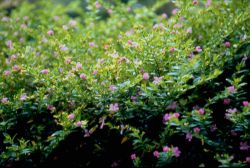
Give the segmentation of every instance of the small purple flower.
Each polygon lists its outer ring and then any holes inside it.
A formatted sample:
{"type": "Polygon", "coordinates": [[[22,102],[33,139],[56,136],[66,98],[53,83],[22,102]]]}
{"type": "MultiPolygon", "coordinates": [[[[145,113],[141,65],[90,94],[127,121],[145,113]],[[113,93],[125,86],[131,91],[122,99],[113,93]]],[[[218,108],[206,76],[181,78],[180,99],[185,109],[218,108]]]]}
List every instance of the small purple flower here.
{"type": "Polygon", "coordinates": [[[236,90],[234,86],[230,86],[226,89],[228,89],[229,93],[235,93],[236,90]]]}
{"type": "Polygon", "coordinates": [[[78,121],[77,123],[76,121],[76,127],[81,127],[82,125],[82,121],[78,121]]]}
{"type": "Polygon", "coordinates": [[[240,150],[249,150],[250,148],[250,147],[247,142],[240,142],[240,150]]]}
{"type": "Polygon", "coordinates": [[[189,27],[186,31],[186,32],[191,34],[192,32],[192,27],[189,27]]]}
{"type": "Polygon", "coordinates": [[[93,73],[93,75],[97,75],[98,71],[96,70],[94,70],[93,73]]]}
{"type": "Polygon", "coordinates": [[[176,15],[179,10],[179,9],[176,8],[172,10],[172,14],[175,15],[176,15]]]}
{"type": "Polygon", "coordinates": [[[25,101],[27,98],[27,94],[25,93],[21,95],[20,99],[21,101],[25,101]]]}
{"type": "Polygon", "coordinates": [[[164,146],[163,148],[163,152],[169,152],[170,150],[171,149],[167,146],[164,146]]]}
{"type": "Polygon", "coordinates": [[[77,62],[76,65],[76,69],[81,70],[82,68],[82,64],[79,62],[77,62]]]}
{"type": "Polygon", "coordinates": [[[198,5],[198,0],[193,0],[192,4],[194,5],[198,5]]]}
{"type": "Polygon", "coordinates": [[[153,152],[153,155],[157,158],[159,158],[160,154],[157,150],[153,152]]]}
{"type": "Polygon", "coordinates": [[[47,108],[50,112],[51,111],[55,110],[55,107],[52,105],[48,105],[47,108]]]}
{"type": "Polygon", "coordinates": [[[98,9],[102,7],[100,3],[97,1],[95,3],[95,7],[98,9]]]}
{"type": "Polygon", "coordinates": [[[94,42],[90,42],[89,45],[92,49],[93,48],[95,47],[95,43],[94,42]]]}
{"type": "Polygon", "coordinates": [[[177,50],[174,48],[170,48],[169,51],[171,53],[175,52],[177,50]]]}
{"type": "Polygon", "coordinates": [[[228,40],[227,42],[224,43],[224,45],[226,48],[230,48],[231,44],[228,40]]]}
{"type": "Polygon", "coordinates": [[[49,72],[49,70],[47,69],[45,69],[40,72],[43,74],[48,74],[49,72]]]}
{"type": "Polygon", "coordinates": [[[70,20],[69,22],[69,26],[74,27],[76,27],[77,23],[78,22],[74,20],[70,20]]]}
{"type": "Polygon", "coordinates": [[[130,157],[131,159],[132,160],[136,160],[136,158],[137,158],[135,153],[133,153],[133,155],[132,153],[130,157]]]}
{"type": "Polygon", "coordinates": [[[109,111],[113,112],[117,112],[119,109],[118,103],[113,103],[115,104],[110,104],[109,111]]]}
{"type": "Polygon", "coordinates": [[[245,161],[248,163],[250,163],[250,156],[246,157],[245,161]]]}
{"type": "Polygon", "coordinates": [[[17,65],[15,65],[11,68],[15,71],[19,71],[20,69],[21,68],[17,65]]]}
{"type": "Polygon", "coordinates": [[[59,48],[61,51],[67,51],[69,49],[65,46],[67,45],[60,45],[59,48]]]}
{"type": "Polygon", "coordinates": [[[8,98],[5,97],[1,99],[1,103],[6,104],[9,102],[8,98]]]}
{"type": "Polygon", "coordinates": [[[75,117],[76,116],[72,113],[68,115],[68,119],[71,120],[73,120],[75,117]]]}
{"type": "Polygon", "coordinates": [[[11,75],[11,71],[9,70],[5,70],[3,74],[5,75],[3,76],[10,76],[11,75]]]}
{"type": "Polygon", "coordinates": [[[147,73],[143,73],[143,78],[144,80],[148,80],[149,78],[149,74],[147,73]]]}
{"type": "Polygon", "coordinates": [[[237,112],[237,109],[235,108],[232,109],[232,108],[228,109],[225,111],[229,113],[233,113],[237,112]]]}
{"type": "Polygon", "coordinates": [[[81,75],[80,73],[80,78],[84,80],[86,80],[87,77],[86,76],[83,72],[81,75]]]}
{"type": "Polygon", "coordinates": [[[177,118],[179,118],[180,114],[181,113],[176,112],[174,113],[173,113],[172,117],[177,118]]]}
{"type": "Polygon", "coordinates": [[[211,126],[210,131],[213,132],[217,130],[217,128],[216,124],[215,124],[211,126]]]}
{"type": "Polygon", "coordinates": [[[186,134],[186,138],[190,143],[192,139],[192,132],[191,134],[190,132],[186,134]]]}
{"type": "Polygon", "coordinates": [[[203,108],[200,108],[198,111],[200,115],[204,115],[205,112],[203,108]]]}
{"type": "Polygon", "coordinates": [[[13,44],[11,40],[8,40],[6,43],[6,45],[9,49],[13,49],[13,44]]]}
{"type": "Polygon", "coordinates": [[[153,82],[154,84],[158,84],[162,81],[162,77],[154,77],[154,81],[153,82]]]}
{"type": "Polygon", "coordinates": [[[207,9],[210,5],[211,7],[212,0],[207,0],[205,6],[207,9]]]}
{"type": "Polygon", "coordinates": [[[107,12],[110,16],[113,12],[113,10],[112,9],[108,9],[107,12]]]}
{"type": "Polygon", "coordinates": [[[193,127],[193,131],[196,133],[199,133],[200,132],[200,128],[199,127],[195,127],[194,129],[193,127]]]}
{"type": "Polygon", "coordinates": [[[110,91],[115,91],[117,89],[115,85],[110,85],[109,88],[110,91]]]}
{"type": "Polygon", "coordinates": [[[202,48],[199,46],[198,45],[195,49],[195,51],[199,53],[202,52],[202,48]]]}
{"type": "Polygon", "coordinates": [[[47,33],[47,35],[51,36],[54,35],[54,31],[53,30],[49,30],[47,33]]]}
{"type": "Polygon", "coordinates": [[[136,101],[137,97],[135,96],[131,96],[131,99],[134,103],[136,101]]]}
{"type": "Polygon", "coordinates": [[[177,106],[177,103],[175,101],[173,102],[172,103],[168,105],[167,110],[169,109],[170,110],[175,110],[177,106]]]}
{"type": "Polygon", "coordinates": [[[228,99],[224,99],[223,102],[224,105],[229,105],[231,101],[231,100],[227,98],[228,99]]]}
{"type": "Polygon", "coordinates": [[[166,122],[170,120],[171,118],[170,114],[168,113],[166,113],[163,118],[163,122],[166,122]]]}
{"type": "Polygon", "coordinates": [[[244,101],[242,102],[243,106],[247,107],[249,104],[249,102],[248,101],[244,101]]]}
{"type": "Polygon", "coordinates": [[[173,153],[175,157],[179,157],[181,153],[181,152],[178,147],[174,147],[173,149],[173,153]]]}

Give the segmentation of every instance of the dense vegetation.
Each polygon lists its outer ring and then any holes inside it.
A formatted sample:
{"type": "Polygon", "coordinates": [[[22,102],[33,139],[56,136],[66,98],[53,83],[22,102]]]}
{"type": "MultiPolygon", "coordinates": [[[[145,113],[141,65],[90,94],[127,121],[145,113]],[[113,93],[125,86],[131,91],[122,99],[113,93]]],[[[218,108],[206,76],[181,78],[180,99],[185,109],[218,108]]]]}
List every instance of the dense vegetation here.
{"type": "Polygon", "coordinates": [[[250,77],[250,4],[248,0],[207,1],[197,0],[177,0],[169,3],[160,0],[145,6],[134,0],[124,1],[96,1],[90,0],[82,1],[74,0],[67,4],[59,4],[53,1],[39,0],[32,3],[23,2],[13,10],[0,10],[0,155],[0,167],[42,167],[47,166],[96,167],[100,164],[104,167],[165,167],[202,166],[242,167],[250,164],[250,85],[249,81],[250,77]]]}

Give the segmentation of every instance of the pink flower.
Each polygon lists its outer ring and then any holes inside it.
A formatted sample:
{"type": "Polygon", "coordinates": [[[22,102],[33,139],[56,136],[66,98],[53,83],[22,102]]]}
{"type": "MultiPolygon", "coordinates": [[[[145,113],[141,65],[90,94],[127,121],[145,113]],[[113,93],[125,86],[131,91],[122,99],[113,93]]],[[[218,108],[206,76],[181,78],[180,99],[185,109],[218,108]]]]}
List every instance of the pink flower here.
{"type": "Polygon", "coordinates": [[[193,131],[196,133],[199,133],[200,132],[200,128],[199,127],[195,127],[194,129],[193,127],[193,131]]]}
{"type": "Polygon", "coordinates": [[[177,103],[175,101],[173,102],[172,103],[168,105],[167,110],[169,109],[170,110],[175,110],[177,105],[177,103]]]}
{"type": "Polygon", "coordinates": [[[195,49],[195,51],[199,53],[202,52],[202,48],[199,46],[198,45],[195,49]]]}
{"type": "Polygon", "coordinates": [[[181,113],[175,112],[172,116],[172,117],[177,118],[179,118],[180,114],[181,113]]]}
{"type": "Polygon", "coordinates": [[[6,45],[9,49],[13,49],[13,44],[11,40],[8,40],[6,43],[6,45]]]}
{"type": "Polygon", "coordinates": [[[245,158],[247,159],[245,161],[248,163],[250,163],[250,157],[249,156],[245,158]]]}
{"type": "Polygon", "coordinates": [[[176,15],[179,10],[176,8],[172,10],[172,14],[175,15],[176,15]]]}
{"type": "Polygon", "coordinates": [[[112,9],[108,9],[107,12],[110,16],[113,12],[113,10],[112,9]]]}
{"type": "Polygon", "coordinates": [[[19,71],[20,69],[21,68],[17,65],[15,65],[11,68],[15,71],[19,71]]]}
{"type": "Polygon", "coordinates": [[[55,110],[55,107],[53,105],[49,105],[48,104],[47,109],[51,111],[55,110]]]}
{"type": "Polygon", "coordinates": [[[8,98],[5,97],[1,99],[1,103],[6,104],[9,102],[8,98]]]}
{"type": "Polygon", "coordinates": [[[227,42],[224,43],[224,45],[226,48],[230,48],[231,44],[228,40],[227,42]]]}
{"type": "Polygon", "coordinates": [[[83,72],[81,75],[80,73],[80,78],[86,80],[86,76],[83,72]]]}
{"type": "Polygon", "coordinates": [[[95,43],[94,42],[90,42],[89,45],[92,49],[93,48],[95,47],[95,43]]]}
{"type": "Polygon", "coordinates": [[[143,73],[143,78],[144,80],[148,80],[150,76],[149,75],[148,73],[143,73]]]}
{"type": "Polygon", "coordinates": [[[162,77],[154,77],[154,81],[153,82],[154,84],[158,84],[162,81],[162,77]]]}
{"type": "Polygon", "coordinates": [[[61,51],[67,51],[69,49],[65,46],[67,45],[60,45],[59,48],[61,51]]]}
{"type": "Polygon", "coordinates": [[[230,99],[224,99],[223,102],[224,105],[229,105],[231,101],[230,99]]]}
{"type": "Polygon", "coordinates": [[[109,88],[110,91],[115,91],[117,89],[115,85],[110,85],[109,88]]]}
{"type": "Polygon", "coordinates": [[[117,112],[119,109],[118,103],[113,103],[115,104],[110,104],[109,111],[113,112],[117,112]]]}
{"type": "Polygon", "coordinates": [[[164,13],[161,15],[162,19],[165,19],[169,16],[165,13],[164,13]]]}
{"type": "Polygon", "coordinates": [[[11,75],[11,71],[9,70],[5,70],[3,74],[5,75],[3,76],[10,76],[11,75]]]}
{"type": "Polygon", "coordinates": [[[186,138],[190,143],[192,139],[192,134],[190,132],[186,134],[186,138]]]}
{"type": "Polygon", "coordinates": [[[229,113],[233,113],[237,112],[237,109],[235,108],[232,109],[232,108],[228,109],[225,111],[229,113]]]}
{"type": "Polygon", "coordinates": [[[203,108],[200,108],[198,111],[200,115],[204,115],[205,112],[203,108]]]}
{"type": "Polygon", "coordinates": [[[70,58],[66,58],[68,59],[65,59],[64,63],[66,64],[70,64],[71,63],[71,59],[70,58]]]}
{"type": "Polygon", "coordinates": [[[153,155],[157,158],[159,158],[160,154],[157,150],[153,152],[153,155]]]}
{"type": "Polygon", "coordinates": [[[74,20],[70,20],[69,23],[70,26],[72,27],[76,27],[77,23],[78,22],[74,20]]]}
{"type": "Polygon", "coordinates": [[[101,121],[100,129],[104,129],[103,128],[105,124],[106,117],[103,117],[101,121]]]}
{"type": "Polygon", "coordinates": [[[95,7],[98,9],[102,7],[100,3],[97,1],[95,3],[95,7]]]}
{"type": "Polygon", "coordinates": [[[163,148],[163,152],[169,152],[170,150],[171,149],[167,146],[164,146],[163,148]]]}
{"type": "Polygon", "coordinates": [[[136,160],[136,158],[137,158],[135,153],[133,153],[133,155],[132,153],[130,157],[131,159],[132,160],[136,160]]]}
{"type": "Polygon", "coordinates": [[[45,69],[40,72],[43,74],[48,74],[49,72],[49,70],[47,69],[45,69]]]}
{"type": "Polygon", "coordinates": [[[136,101],[137,97],[135,96],[131,96],[131,99],[133,102],[136,101]]]}
{"type": "Polygon", "coordinates": [[[193,0],[192,4],[194,5],[198,5],[198,0],[193,0]]]}
{"type": "Polygon", "coordinates": [[[94,70],[93,73],[93,75],[97,75],[98,71],[96,70],[94,70]]]}
{"type": "Polygon", "coordinates": [[[250,146],[246,143],[248,142],[240,142],[240,150],[246,150],[250,149],[250,146]]]}
{"type": "Polygon", "coordinates": [[[76,122],[76,127],[81,127],[82,126],[82,122],[81,121],[77,121],[79,122],[76,122]]]}
{"type": "Polygon", "coordinates": [[[186,31],[186,32],[191,34],[192,32],[192,27],[189,27],[186,31]]]}
{"type": "Polygon", "coordinates": [[[71,120],[73,120],[75,117],[76,116],[72,113],[68,115],[68,119],[71,120]]]}
{"type": "Polygon", "coordinates": [[[174,48],[170,48],[169,51],[171,53],[175,52],[176,49],[174,48]]]}
{"type": "Polygon", "coordinates": [[[231,86],[227,88],[230,93],[234,93],[236,90],[234,86],[231,86]]]}
{"type": "Polygon", "coordinates": [[[217,128],[216,124],[215,124],[211,126],[210,131],[213,132],[217,130],[217,128]]]}
{"type": "Polygon", "coordinates": [[[76,65],[76,69],[81,70],[82,68],[82,64],[79,62],[77,62],[76,65]]]}
{"type": "Polygon", "coordinates": [[[207,0],[207,1],[205,5],[205,6],[207,9],[210,5],[211,7],[212,0],[207,0]]]}
{"type": "Polygon", "coordinates": [[[249,104],[249,102],[248,101],[244,101],[242,102],[243,106],[247,107],[249,104]]]}
{"type": "Polygon", "coordinates": [[[54,31],[53,30],[49,30],[47,33],[47,35],[51,36],[54,35],[54,31]]]}
{"type": "Polygon", "coordinates": [[[27,94],[25,93],[21,95],[20,99],[21,101],[25,101],[27,98],[27,94]]]}
{"type": "Polygon", "coordinates": [[[173,149],[173,153],[175,157],[179,157],[181,153],[181,152],[178,147],[174,147],[173,149]]]}
{"type": "Polygon", "coordinates": [[[170,120],[171,118],[170,114],[168,113],[166,113],[163,118],[163,122],[166,122],[170,120]]]}

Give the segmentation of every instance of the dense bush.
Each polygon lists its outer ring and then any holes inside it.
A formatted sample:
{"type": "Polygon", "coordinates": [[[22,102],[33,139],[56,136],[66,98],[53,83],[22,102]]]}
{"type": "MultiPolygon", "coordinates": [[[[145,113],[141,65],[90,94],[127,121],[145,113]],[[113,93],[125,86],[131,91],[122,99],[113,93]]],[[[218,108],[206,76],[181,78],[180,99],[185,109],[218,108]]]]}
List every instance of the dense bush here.
{"type": "Polygon", "coordinates": [[[174,1],[175,9],[168,15],[156,11],[167,2],[159,1],[148,7],[141,5],[135,1],[74,1],[66,6],[44,0],[31,3],[25,2],[11,12],[1,11],[0,38],[0,126],[0,165],[4,167],[38,167],[53,164],[68,164],[74,167],[96,167],[99,163],[106,167],[134,167],[194,166],[214,166],[239,167],[249,165],[250,159],[250,104],[249,64],[250,38],[250,4],[249,0],[213,1],[192,1],[186,0],[174,1]]]}

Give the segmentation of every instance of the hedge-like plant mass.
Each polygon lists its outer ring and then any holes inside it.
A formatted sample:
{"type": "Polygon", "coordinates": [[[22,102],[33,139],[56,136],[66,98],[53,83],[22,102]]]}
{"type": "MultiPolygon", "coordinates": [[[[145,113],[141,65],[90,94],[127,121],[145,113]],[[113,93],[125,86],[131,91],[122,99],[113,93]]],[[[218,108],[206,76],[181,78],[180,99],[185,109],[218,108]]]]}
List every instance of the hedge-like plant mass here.
{"type": "Polygon", "coordinates": [[[168,14],[156,12],[166,1],[157,1],[151,6],[144,6],[135,1],[122,2],[117,0],[109,1],[73,1],[65,6],[45,0],[40,0],[33,3],[24,2],[9,13],[1,10],[0,34],[0,167],[36,167],[65,164],[74,167],[96,167],[100,164],[104,167],[170,167],[197,166],[214,167],[236,167],[249,166],[250,160],[250,70],[249,56],[250,52],[250,4],[248,0],[207,1],[185,0],[174,1],[175,8],[168,14]]]}

